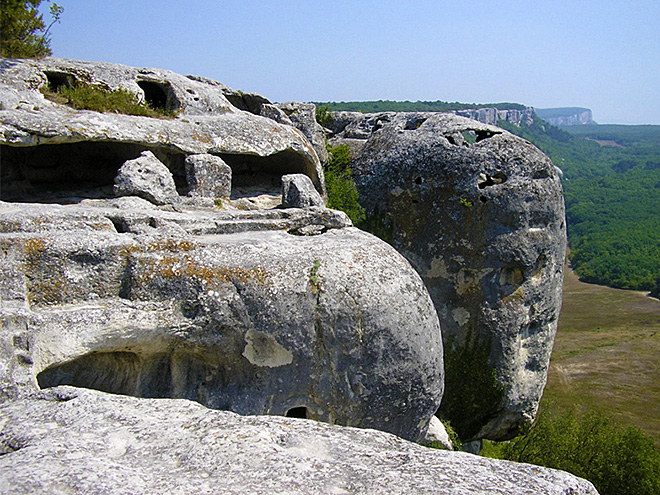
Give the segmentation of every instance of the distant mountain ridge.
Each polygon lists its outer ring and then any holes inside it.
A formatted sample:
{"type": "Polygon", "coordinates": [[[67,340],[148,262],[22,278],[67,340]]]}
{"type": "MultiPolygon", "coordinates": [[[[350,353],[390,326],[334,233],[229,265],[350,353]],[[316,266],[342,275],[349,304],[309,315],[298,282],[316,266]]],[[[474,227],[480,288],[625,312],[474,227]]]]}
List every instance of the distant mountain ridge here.
{"type": "Polygon", "coordinates": [[[580,125],[597,124],[593,120],[592,112],[589,108],[573,107],[563,107],[559,108],[534,109],[537,115],[544,120],[555,126],[567,126],[580,125]]]}

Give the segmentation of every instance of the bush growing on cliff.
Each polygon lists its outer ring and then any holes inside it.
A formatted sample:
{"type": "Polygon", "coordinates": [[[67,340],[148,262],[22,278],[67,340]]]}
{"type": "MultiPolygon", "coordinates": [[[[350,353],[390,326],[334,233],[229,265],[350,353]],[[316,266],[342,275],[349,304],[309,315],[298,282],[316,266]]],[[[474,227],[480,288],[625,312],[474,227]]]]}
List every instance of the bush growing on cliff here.
{"type": "Polygon", "coordinates": [[[60,20],[63,8],[55,3],[50,4],[51,23],[47,26],[44,22],[43,15],[37,12],[42,0],[0,0],[0,56],[14,58],[38,58],[51,55],[49,31],[52,26],[60,20]]]}
{"type": "Polygon", "coordinates": [[[442,419],[450,421],[461,440],[470,442],[479,432],[480,428],[484,425],[497,413],[504,395],[504,388],[498,381],[494,367],[490,364],[489,359],[491,348],[491,342],[487,340],[479,340],[470,333],[466,336],[463,345],[455,344],[455,339],[450,337],[445,347],[445,393],[437,415],[442,419]]]}
{"type": "Polygon", "coordinates": [[[80,110],[91,110],[99,112],[112,112],[133,115],[161,118],[173,117],[175,113],[160,109],[155,109],[138,101],[137,96],[126,89],[108,90],[81,83],[70,86],[62,86],[53,92],[50,88],[41,88],[47,99],[64,104],[80,110]]]}
{"type": "Polygon", "coordinates": [[[509,442],[490,447],[485,455],[563,470],[590,480],[602,495],[648,495],[660,493],[660,451],[638,427],[620,427],[607,416],[593,412],[579,419],[574,413],[557,414],[547,409],[538,415],[536,422],[526,433],[509,442]]]}
{"type": "Polygon", "coordinates": [[[331,160],[324,169],[324,173],[328,199],[327,207],[343,211],[350,217],[354,224],[360,223],[365,217],[364,210],[359,203],[359,195],[352,177],[352,173],[350,167],[350,148],[345,144],[334,147],[328,147],[328,151],[331,156],[331,160]]]}
{"type": "Polygon", "coordinates": [[[326,127],[330,121],[332,117],[331,118],[331,113],[328,105],[323,105],[316,108],[315,116],[317,121],[321,126],[326,127]]]}

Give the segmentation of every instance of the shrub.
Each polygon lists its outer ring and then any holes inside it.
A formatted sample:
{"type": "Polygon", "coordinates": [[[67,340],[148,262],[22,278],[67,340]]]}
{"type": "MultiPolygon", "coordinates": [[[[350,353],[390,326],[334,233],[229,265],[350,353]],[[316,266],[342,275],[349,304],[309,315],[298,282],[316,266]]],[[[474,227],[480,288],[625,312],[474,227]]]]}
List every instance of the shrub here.
{"type": "Polygon", "coordinates": [[[350,148],[345,144],[334,147],[328,147],[328,151],[331,155],[331,159],[328,165],[324,169],[324,173],[328,200],[327,207],[343,211],[350,217],[354,224],[357,224],[365,218],[364,210],[359,203],[359,194],[355,185],[350,167],[350,148]]]}
{"type": "Polygon", "coordinates": [[[446,343],[444,359],[445,367],[445,393],[437,414],[443,421],[449,421],[462,441],[470,441],[476,436],[484,425],[497,414],[504,395],[504,389],[497,379],[496,372],[489,360],[491,345],[490,340],[477,340],[469,332],[462,345],[455,343],[455,339],[450,337],[446,343]]]}
{"type": "Polygon", "coordinates": [[[47,98],[58,103],[63,103],[80,110],[91,110],[99,112],[111,112],[160,118],[172,118],[177,113],[152,108],[148,105],[139,102],[136,95],[125,89],[109,90],[85,84],[77,84],[70,86],[62,86],[55,91],[48,88],[41,88],[47,98]]]}
{"type": "Polygon", "coordinates": [[[648,495],[660,493],[660,449],[638,428],[633,426],[623,427],[615,424],[609,416],[592,412],[579,419],[573,412],[558,414],[547,409],[539,414],[535,423],[526,433],[509,442],[503,443],[496,447],[491,446],[483,452],[491,456],[563,470],[590,480],[602,495],[626,494],[631,495],[648,495]]]}
{"type": "Polygon", "coordinates": [[[316,108],[315,117],[316,115],[316,120],[321,126],[326,127],[332,118],[331,113],[329,109],[329,105],[323,105],[316,108]]]}

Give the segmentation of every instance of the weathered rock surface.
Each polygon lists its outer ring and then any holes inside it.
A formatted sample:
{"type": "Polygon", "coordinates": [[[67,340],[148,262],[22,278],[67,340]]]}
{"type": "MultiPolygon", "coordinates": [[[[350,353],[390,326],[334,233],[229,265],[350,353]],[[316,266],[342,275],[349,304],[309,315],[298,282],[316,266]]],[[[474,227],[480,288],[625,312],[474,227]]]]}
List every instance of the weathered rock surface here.
{"type": "Polygon", "coordinates": [[[420,439],[442,396],[442,347],[437,315],[420,277],[396,251],[373,236],[352,227],[344,214],[323,208],[273,210],[257,212],[149,208],[138,197],[93,201],[70,205],[0,204],[0,225],[5,291],[3,314],[19,322],[3,330],[3,369],[9,370],[9,394],[20,395],[22,378],[12,378],[11,370],[27,366],[32,386],[49,387],[66,384],[137,396],[187,398],[211,407],[246,414],[297,414],[332,423],[382,429],[410,439],[420,439]],[[321,227],[317,235],[301,236],[291,234],[312,224],[321,227]],[[14,348],[25,341],[28,350],[14,348]]]}
{"type": "Polygon", "coordinates": [[[314,187],[308,177],[302,174],[290,174],[282,177],[282,204],[289,207],[304,208],[314,206],[324,206],[323,200],[314,187]]]}
{"type": "Polygon", "coordinates": [[[454,450],[454,447],[449,437],[447,430],[440,420],[435,415],[429,423],[429,427],[426,435],[424,439],[421,443],[424,445],[433,445],[438,444],[447,450],[454,450]]]}
{"type": "MultiPolygon", "coordinates": [[[[333,114],[333,144],[348,143],[354,153],[352,168],[362,204],[385,237],[407,258],[422,276],[438,311],[448,352],[461,347],[468,338],[490,345],[490,364],[494,367],[505,394],[499,407],[488,403],[488,391],[475,389],[465,401],[466,415],[472,400],[487,417],[467,419],[473,423],[461,433],[463,437],[505,439],[514,434],[519,426],[534,417],[544,386],[560,308],[566,242],[562,190],[557,170],[546,156],[529,143],[501,129],[447,114],[429,113],[399,113],[365,114],[337,112],[333,114]]],[[[456,391],[470,386],[469,378],[453,390],[448,381],[445,404],[456,391]]],[[[467,375],[487,363],[469,362],[462,363],[467,375]]]]}
{"type": "MultiPolygon", "coordinates": [[[[3,164],[1,174],[2,199],[33,199],[40,191],[52,189],[65,182],[97,187],[110,185],[118,169],[126,160],[135,159],[145,150],[151,150],[172,172],[182,195],[188,194],[184,163],[186,155],[208,153],[221,157],[232,169],[234,183],[263,184],[274,190],[280,189],[280,176],[290,172],[308,175],[320,193],[324,194],[323,174],[317,155],[307,139],[295,128],[238,108],[228,100],[236,93],[218,82],[199,77],[187,77],[166,70],[128,67],[115,64],[84,62],[53,58],[37,60],[0,59],[0,141],[3,164]],[[78,110],[46,99],[39,89],[54,88],[74,82],[85,83],[107,89],[125,89],[153,106],[177,112],[174,118],[166,119],[78,110]]],[[[253,107],[259,99],[246,97],[253,107]]]]}
{"type": "Polygon", "coordinates": [[[387,494],[518,495],[597,495],[591,483],[563,472],[527,465],[476,457],[470,454],[429,449],[382,432],[332,426],[301,419],[257,416],[242,417],[229,412],[208,410],[198,404],[184,400],[158,400],[116,396],[88,390],[60,387],[35,398],[0,405],[0,491],[13,494],[58,493],[150,494],[159,493],[196,494],[226,493],[241,494],[387,494]]]}
{"type": "Polygon", "coordinates": [[[213,198],[221,198],[231,196],[231,188],[232,170],[222,159],[216,156],[208,154],[189,155],[185,160],[186,174],[189,190],[189,195],[213,198]]]}
{"type": "Polygon", "coordinates": [[[232,413],[300,416],[337,424],[380,429],[407,439],[422,440],[442,395],[442,343],[433,300],[410,264],[385,243],[352,227],[347,215],[320,207],[277,209],[281,175],[306,174],[321,195],[325,189],[318,157],[298,127],[315,133],[306,108],[303,120],[256,94],[236,92],[216,81],[164,71],[54,59],[32,61],[0,59],[0,141],[2,157],[0,216],[0,490],[21,493],[69,491],[87,493],[596,493],[589,484],[564,473],[425,449],[383,432],[350,429],[288,418],[240,417],[232,413]],[[74,110],[46,99],[38,89],[77,81],[112,89],[125,88],[154,106],[178,112],[173,119],[160,119],[74,110]],[[178,193],[162,205],[134,196],[113,198],[113,183],[121,165],[145,152],[151,153],[172,173],[178,193]],[[205,168],[192,157],[204,154],[222,159],[231,169],[231,198],[218,197],[205,168]]]}
{"type": "Polygon", "coordinates": [[[114,196],[136,196],[141,197],[157,205],[173,204],[177,202],[179,198],[174,180],[171,173],[167,167],[155,157],[151,151],[144,151],[138,158],[126,161],[119,169],[114,181],[114,196]]]}
{"type": "MultiPolygon", "coordinates": [[[[295,102],[287,102],[276,105],[280,111],[282,111],[291,124],[303,132],[308,138],[314,148],[322,163],[327,163],[330,158],[326,148],[326,137],[324,129],[316,120],[316,109],[315,104],[295,102]]],[[[262,111],[262,115],[269,116],[268,111],[262,111]]]]}

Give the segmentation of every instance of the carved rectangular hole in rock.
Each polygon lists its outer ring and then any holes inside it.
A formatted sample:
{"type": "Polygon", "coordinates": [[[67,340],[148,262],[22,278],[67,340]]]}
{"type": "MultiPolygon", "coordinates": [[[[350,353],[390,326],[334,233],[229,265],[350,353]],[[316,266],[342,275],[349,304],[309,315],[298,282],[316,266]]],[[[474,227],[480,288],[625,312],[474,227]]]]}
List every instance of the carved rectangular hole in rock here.
{"type": "Polygon", "coordinates": [[[303,155],[288,151],[283,151],[265,157],[250,155],[222,153],[218,155],[232,168],[232,199],[246,196],[239,191],[240,187],[256,190],[260,189],[271,194],[281,195],[281,177],[286,174],[304,174],[310,177],[316,189],[320,191],[320,181],[314,168],[314,164],[306,161],[303,155]]]}
{"type": "Polygon", "coordinates": [[[306,407],[302,406],[300,407],[296,407],[289,409],[284,416],[289,417],[307,419],[308,417],[308,412],[306,407]]]}

